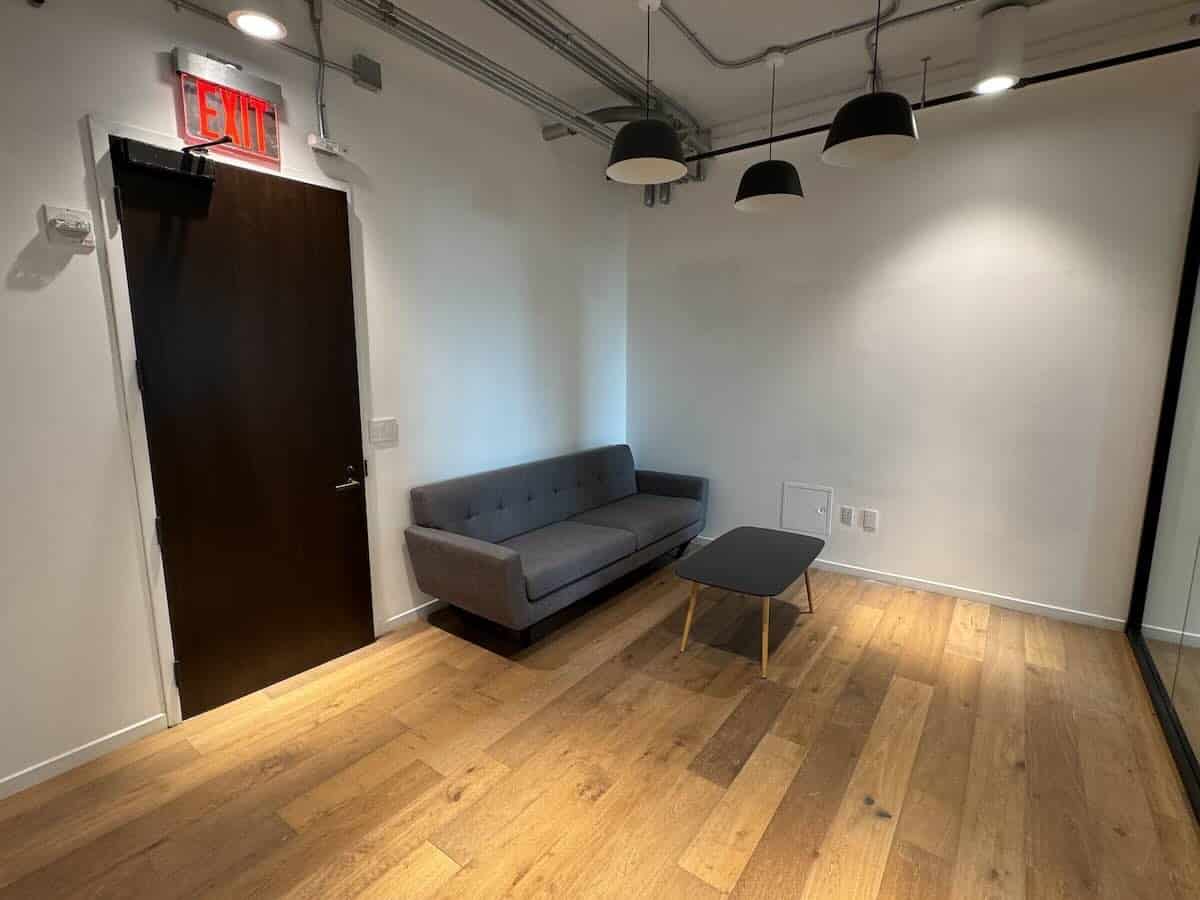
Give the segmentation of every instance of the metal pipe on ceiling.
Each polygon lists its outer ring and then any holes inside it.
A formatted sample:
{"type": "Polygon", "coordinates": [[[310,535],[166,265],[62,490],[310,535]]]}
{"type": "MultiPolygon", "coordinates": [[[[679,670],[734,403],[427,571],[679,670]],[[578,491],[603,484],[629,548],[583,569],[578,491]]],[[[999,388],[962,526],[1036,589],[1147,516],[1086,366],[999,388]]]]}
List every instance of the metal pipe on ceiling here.
{"type": "MultiPolygon", "coordinates": [[[[604,124],[623,123],[640,120],[648,115],[644,106],[615,106],[588,111],[587,115],[596,121],[604,124]]],[[[569,136],[574,133],[563,124],[555,123],[543,127],[542,136],[544,141],[552,141],[569,136]]],[[[651,109],[648,117],[670,122],[670,117],[662,111],[651,109]]]]}
{"type": "MultiPolygon", "coordinates": [[[[544,0],[481,0],[484,4],[592,77],[609,90],[631,103],[642,103],[645,95],[644,75],[635,70],[544,0]]],[[[681,103],[657,86],[651,84],[651,95],[663,111],[678,120],[677,126],[697,150],[708,149],[707,133],[697,120],[681,103]]]]}
{"type": "MultiPolygon", "coordinates": [[[[661,12],[693,45],[709,63],[718,68],[732,70],[744,68],[763,63],[771,52],[789,54],[816,44],[861,31],[873,30],[876,20],[874,16],[807,37],[787,44],[768,47],[748,56],[730,59],[722,58],[709,48],[692,28],[664,1],[661,6],[661,12]]],[[[881,14],[881,22],[887,22],[899,10],[900,0],[891,0],[881,14]]],[[[974,0],[954,0],[959,6],[974,0]]],[[[922,13],[909,14],[915,16],[922,13]]]]}
{"type": "MultiPolygon", "coordinates": [[[[412,45],[480,82],[579,134],[608,147],[615,136],[611,131],[565,101],[385,0],[333,0],[338,6],[412,45]]],[[[178,10],[182,9],[233,29],[224,16],[192,0],[164,0],[178,10]]],[[[274,44],[317,65],[321,64],[323,58],[300,47],[282,41],[274,44]]],[[[355,70],[325,58],[325,68],[355,77],[355,70]]]]}
{"type": "Polygon", "coordinates": [[[339,7],[446,63],[481,82],[602,145],[609,146],[614,136],[612,132],[560,98],[431,25],[386,0],[333,0],[339,7]]]}

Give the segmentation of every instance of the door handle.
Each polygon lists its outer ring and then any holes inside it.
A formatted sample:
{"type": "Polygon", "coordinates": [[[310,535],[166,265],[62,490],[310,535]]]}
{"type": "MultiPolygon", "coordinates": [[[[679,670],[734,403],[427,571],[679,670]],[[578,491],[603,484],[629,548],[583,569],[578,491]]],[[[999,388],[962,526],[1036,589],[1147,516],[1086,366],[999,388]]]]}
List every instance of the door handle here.
{"type": "Polygon", "coordinates": [[[335,491],[341,493],[353,490],[361,486],[362,482],[355,477],[354,466],[348,466],[346,472],[346,480],[334,486],[335,491]]]}

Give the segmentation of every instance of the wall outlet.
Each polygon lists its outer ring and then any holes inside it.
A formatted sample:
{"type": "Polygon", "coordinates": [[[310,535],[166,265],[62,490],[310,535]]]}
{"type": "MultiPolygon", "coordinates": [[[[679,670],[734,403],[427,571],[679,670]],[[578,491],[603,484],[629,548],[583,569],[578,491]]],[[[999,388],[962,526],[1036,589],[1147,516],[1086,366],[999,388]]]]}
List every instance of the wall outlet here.
{"type": "Polygon", "coordinates": [[[861,512],[861,520],[863,531],[873,533],[878,531],[879,515],[878,510],[864,508],[861,512]]]}
{"type": "Polygon", "coordinates": [[[855,508],[844,505],[839,508],[839,520],[841,525],[847,527],[853,527],[855,512],[855,508]]]}

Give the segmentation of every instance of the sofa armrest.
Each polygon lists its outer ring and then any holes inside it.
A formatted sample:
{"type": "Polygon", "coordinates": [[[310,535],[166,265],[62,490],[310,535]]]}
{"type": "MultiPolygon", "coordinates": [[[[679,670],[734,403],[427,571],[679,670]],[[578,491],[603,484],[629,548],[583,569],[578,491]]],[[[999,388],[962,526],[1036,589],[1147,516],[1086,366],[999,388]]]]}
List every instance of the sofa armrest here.
{"type": "Polygon", "coordinates": [[[529,625],[530,613],[520,555],[510,548],[447,531],[419,526],[409,526],[405,533],[412,566],[418,585],[422,591],[512,629],[521,630],[529,625]]]}
{"type": "Polygon", "coordinates": [[[659,495],[686,498],[698,501],[707,510],[709,484],[707,478],[644,470],[637,470],[636,475],[637,488],[639,492],[659,495]]]}

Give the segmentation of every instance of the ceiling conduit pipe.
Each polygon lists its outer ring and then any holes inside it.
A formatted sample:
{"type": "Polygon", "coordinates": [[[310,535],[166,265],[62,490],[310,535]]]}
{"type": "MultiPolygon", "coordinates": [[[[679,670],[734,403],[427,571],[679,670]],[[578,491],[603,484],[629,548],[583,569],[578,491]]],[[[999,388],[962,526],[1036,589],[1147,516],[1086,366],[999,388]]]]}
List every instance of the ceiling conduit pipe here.
{"type": "MultiPolygon", "coordinates": [[[[625,123],[639,120],[647,116],[646,109],[642,106],[616,106],[587,111],[588,117],[601,124],[625,123]]],[[[542,128],[542,136],[544,141],[551,141],[572,135],[574,132],[566,126],[555,122],[542,128]]],[[[652,109],[649,113],[649,117],[670,123],[671,117],[659,110],[652,109]]]]}
{"type": "MultiPolygon", "coordinates": [[[[718,68],[729,70],[741,69],[763,63],[771,52],[789,54],[813,45],[861,31],[873,31],[876,21],[875,17],[854,22],[783,45],[768,47],[752,55],[735,59],[726,59],[719,56],[706,45],[702,40],[667,3],[662,2],[661,12],[693,45],[709,63],[718,68]]],[[[885,23],[898,12],[900,0],[891,0],[881,13],[880,20],[885,23]]],[[[964,5],[975,0],[956,0],[951,5],[964,5]]],[[[911,15],[918,16],[920,12],[911,15]]]]}
{"type": "MultiPolygon", "coordinates": [[[[959,11],[967,7],[977,4],[980,0],[948,0],[948,1],[903,15],[891,17],[881,23],[878,30],[917,20],[935,14],[946,11],[959,11]]],[[[988,6],[989,10],[999,5],[1020,5],[1029,8],[1045,4],[1051,0],[1020,0],[1010,3],[997,3],[993,1],[988,6]]],[[[877,30],[872,25],[865,39],[865,46],[868,59],[873,59],[874,46],[877,30]]]]}
{"type": "MultiPolygon", "coordinates": [[[[644,75],[635,70],[544,0],[481,0],[484,4],[592,77],[615,94],[633,103],[644,103],[645,89],[644,75]]],[[[707,149],[709,145],[706,131],[689,111],[657,85],[651,85],[651,91],[664,112],[678,120],[677,125],[686,140],[697,149],[707,149]]]]}
{"type": "Polygon", "coordinates": [[[606,146],[611,145],[614,136],[611,131],[589,117],[583,112],[477,51],[386,0],[333,0],[338,6],[496,90],[576,132],[606,146]]]}

